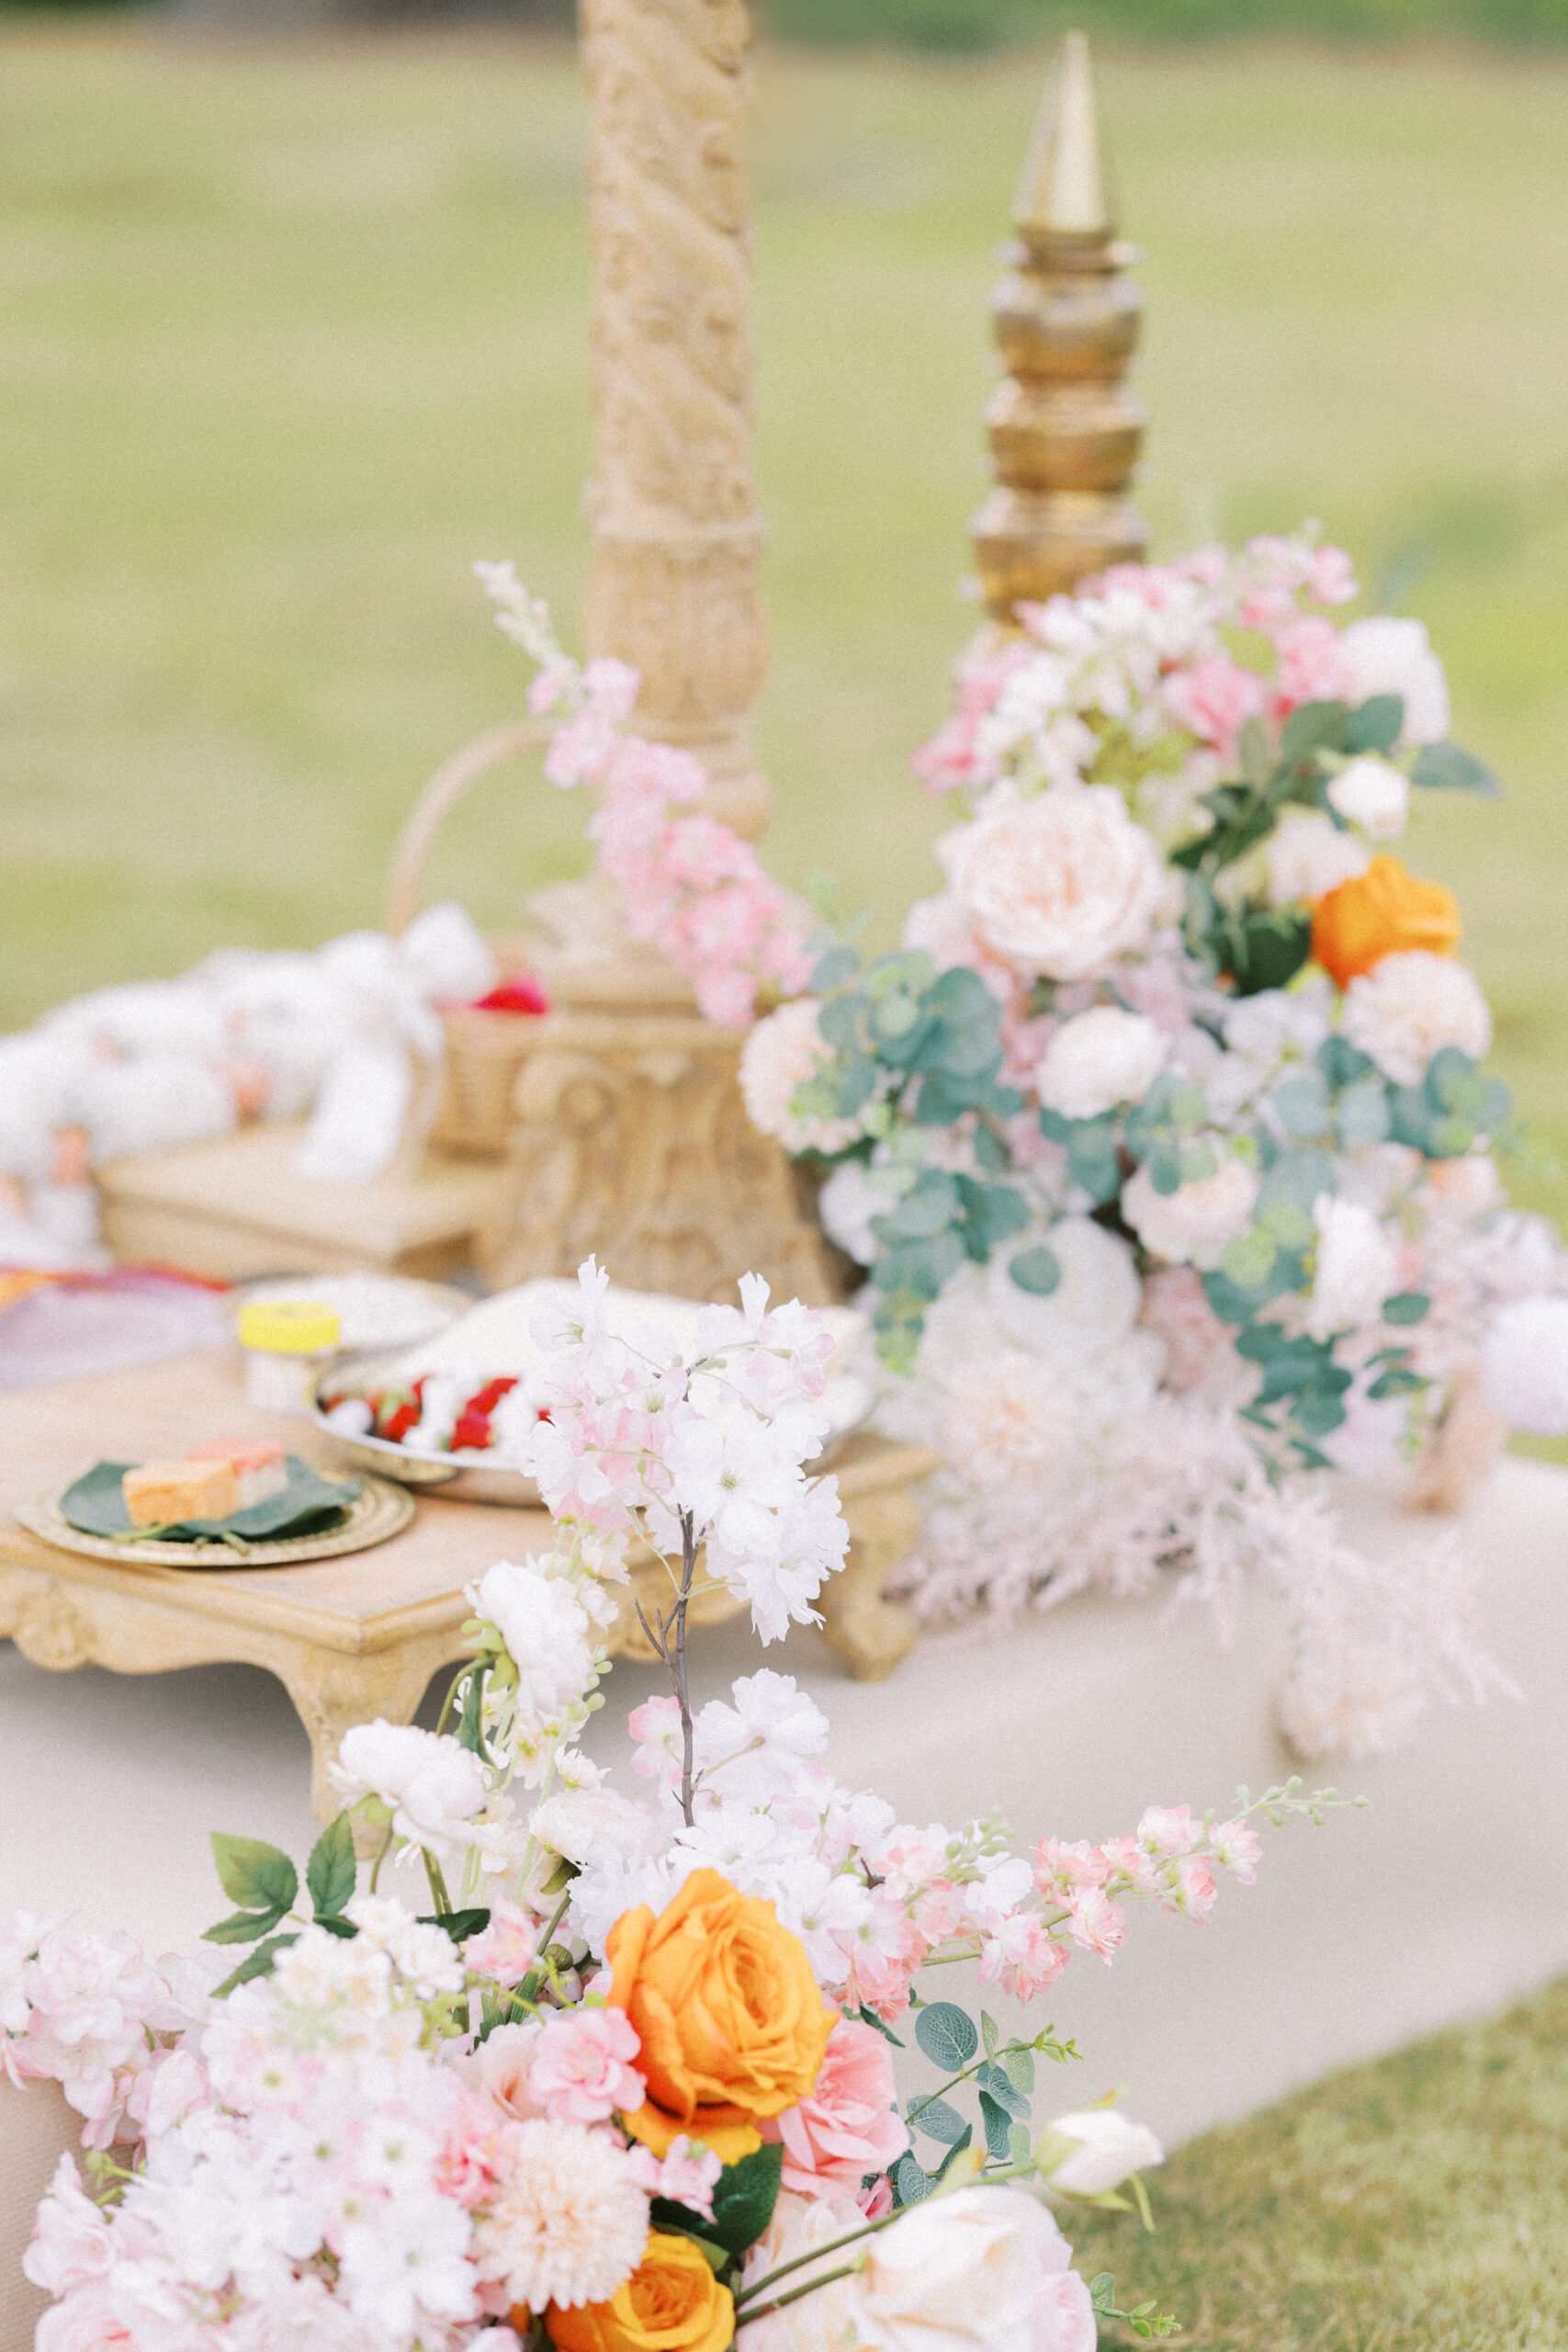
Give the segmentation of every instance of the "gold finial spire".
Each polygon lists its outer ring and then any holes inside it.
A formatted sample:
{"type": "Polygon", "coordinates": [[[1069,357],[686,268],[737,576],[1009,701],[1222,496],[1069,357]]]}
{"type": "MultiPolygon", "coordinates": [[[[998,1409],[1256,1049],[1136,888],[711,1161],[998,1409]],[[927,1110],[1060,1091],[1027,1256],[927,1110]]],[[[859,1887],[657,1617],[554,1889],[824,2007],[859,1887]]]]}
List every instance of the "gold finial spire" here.
{"type": "Polygon", "coordinates": [[[1038,112],[1013,210],[1013,224],[1023,233],[1106,237],[1113,232],[1115,222],[1101,152],[1089,44],[1081,31],[1067,32],[1038,112]]]}
{"type": "Polygon", "coordinates": [[[993,297],[994,327],[1006,372],[987,411],[987,427],[999,483],[972,525],[986,603],[998,621],[1011,621],[1018,602],[1043,599],[1111,563],[1141,559],[1147,545],[1146,527],[1124,498],[1142,443],[1144,413],[1122,384],[1139,333],[1140,298],[1122,273],[1133,254],[1115,242],[1114,209],[1100,136],[1088,43],[1081,32],[1067,33],[1040,110],[1013,212],[1017,241],[1007,249],[1008,272],[993,297]]]}

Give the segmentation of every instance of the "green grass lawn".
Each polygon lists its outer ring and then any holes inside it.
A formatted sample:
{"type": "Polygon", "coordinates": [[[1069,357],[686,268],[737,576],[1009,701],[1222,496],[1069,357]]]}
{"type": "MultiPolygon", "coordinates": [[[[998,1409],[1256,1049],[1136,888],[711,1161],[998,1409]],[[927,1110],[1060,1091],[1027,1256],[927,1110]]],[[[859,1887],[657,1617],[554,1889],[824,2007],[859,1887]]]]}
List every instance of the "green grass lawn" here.
{"type": "Polygon", "coordinates": [[[1391,2058],[1340,2074],[1239,2125],[1201,2137],[1150,2178],[1157,2227],[1151,2240],[1132,2218],[1103,2216],[1067,2229],[1083,2271],[1112,2270],[1122,2307],[1151,2295],[1185,2324],[1176,2343],[1203,2352],[1557,2352],[1568,2340],[1568,2268],[1563,2260],[1564,2199],[1568,2197],[1568,1981],[1561,1982],[1493,2023],[1446,2033],[1391,2058]]]}
{"type": "MultiPolygon", "coordinates": [[[[570,50],[552,42],[422,36],[248,53],[177,40],[149,23],[16,17],[0,30],[0,1020],[17,1023],[77,988],[182,967],[219,942],[305,943],[378,917],[388,850],[417,786],[448,750],[520,707],[522,662],[490,628],[468,560],[509,551],[574,629],[584,570],[586,274],[582,102],[570,50]]],[[[1102,56],[1102,88],[1149,310],[1143,387],[1153,423],[1141,494],[1161,548],[1320,516],[1373,581],[1397,576],[1449,660],[1459,729],[1508,780],[1506,806],[1427,808],[1409,854],[1464,894],[1472,952],[1496,1005],[1499,1059],[1549,1145],[1568,1142],[1560,901],[1568,859],[1568,252],[1561,225],[1568,64],[1479,53],[1391,58],[1267,50],[1102,56]]],[[[989,376],[985,304],[1043,62],[1025,54],[970,63],[780,50],[759,59],[757,347],[774,665],[757,733],[779,802],[770,854],[790,880],[827,870],[890,936],[903,901],[934,879],[927,846],[942,818],[908,780],[906,757],[943,708],[946,665],[965,630],[966,518],[987,484],[978,419],[989,376]]],[[[452,827],[433,880],[492,922],[513,920],[525,889],[581,864],[578,804],[520,775],[488,785],[452,827]]],[[[1562,1187],[1536,1174],[1521,1188],[1554,1205],[1562,1187]]]]}

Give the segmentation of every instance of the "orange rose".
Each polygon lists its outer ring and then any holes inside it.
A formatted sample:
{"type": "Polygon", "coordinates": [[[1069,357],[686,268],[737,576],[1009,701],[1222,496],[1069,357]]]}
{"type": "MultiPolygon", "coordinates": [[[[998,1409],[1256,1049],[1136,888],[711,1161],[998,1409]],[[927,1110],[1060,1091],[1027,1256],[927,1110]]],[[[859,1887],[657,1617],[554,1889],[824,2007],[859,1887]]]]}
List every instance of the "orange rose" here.
{"type": "Polygon", "coordinates": [[[728,2165],[761,2145],[755,2120],[773,2117],[808,2095],[816,2081],[837,2013],[824,2006],[803,1946],[779,1924],[771,1902],[743,1895],[711,1868],[697,1870],[657,1920],[647,1905],[622,1916],[606,1939],[605,1955],[614,1978],[607,2000],[624,2010],[641,2038],[637,2065],[649,2086],[645,2105],[624,2119],[627,2131],[661,2156],[681,2132],[701,2139],[728,2165]]]}
{"type": "Polygon", "coordinates": [[[546,2315],[546,2329],[559,2352],[726,2352],[736,2332],[731,2290],[720,2285],[705,2256],[689,2237],[656,2232],[649,2233],[641,2265],[607,2301],[570,2308],[551,2305],[546,2315]]]}
{"type": "Polygon", "coordinates": [[[1450,955],[1461,937],[1461,924],[1457,902],[1448,888],[1414,877],[1397,858],[1383,853],[1373,857],[1364,872],[1330,890],[1314,904],[1312,919],[1312,954],[1343,989],[1354,978],[1370,972],[1386,955],[1413,950],[1450,955]]]}

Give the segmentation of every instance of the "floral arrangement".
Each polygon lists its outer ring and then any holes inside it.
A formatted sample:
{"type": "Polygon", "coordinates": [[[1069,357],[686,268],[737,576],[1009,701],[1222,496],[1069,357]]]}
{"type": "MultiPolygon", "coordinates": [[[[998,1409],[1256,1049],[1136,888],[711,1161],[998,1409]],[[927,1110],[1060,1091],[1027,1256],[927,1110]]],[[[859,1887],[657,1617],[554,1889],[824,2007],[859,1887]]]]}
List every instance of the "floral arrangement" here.
{"type": "Polygon", "coordinates": [[[711,1308],[687,1361],[655,1330],[612,1340],[599,1319],[604,1277],[586,1267],[580,1313],[558,1333],[535,1467],[558,1523],[548,1556],[493,1566],[472,1589],[471,1645],[435,1733],[374,1722],[348,1733],[334,1773],[346,1804],[299,1872],[279,1849],[235,1837],[212,1841],[233,1913],[209,1930],[209,1962],[147,1962],[130,1939],[19,1917],[0,1929],[0,2055],[13,2082],[53,2078],[84,2119],[87,2184],[67,2154],[40,2209],[26,2273],[56,2299],[38,2327],[39,2352],[441,2351],[479,2340],[489,2351],[791,2352],[808,2342],[1000,2352],[1087,2352],[1106,2318],[1147,2339],[1174,2325],[1147,2304],[1119,2310],[1111,2277],[1080,2278],[1056,2217],[1075,2202],[1141,2206],[1158,2143],[1105,2104],[1033,2120],[1038,2069],[1078,2055],[1047,2026],[1026,2039],[914,1990],[923,1970],[972,1958],[984,1983],[1027,2000],[1052,1984],[1075,1950],[1113,1958],[1134,1897],[1204,1920],[1221,1872],[1253,1882],[1259,1816],[1321,1815],[1337,1799],[1281,1787],[1222,1821],[1156,1805],[1131,1834],[1097,1847],[1048,1838],[1021,1855],[999,1821],[913,1827],[874,1794],[837,1785],[822,1760],[828,1724],[790,1678],[763,1670],[696,1712],[687,1698],[684,1612],[705,1578],[746,1594],[764,1640],[802,1617],[846,1544],[832,1480],[809,1477],[829,1340],[817,1317],[747,1281],[740,1309],[711,1308]],[[664,1555],[671,1600],[648,1623],[672,1685],[631,1716],[641,1802],[611,1788],[580,1747],[605,1662],[601,1635],[634,1541],[664,1555]],[[940,2078],[898,2100],[892,2026],[913,2012],[913,2040],[940,2078]],[[412,1869],[430,1907],[386,1890],[412,1869]],[[376,1855],[360,1887],[355,1826],[376,1855]]]}
{"type": "Polygon", "coordinates": [[[1508,1091],[1482,1068],[1492,1023],[1476,978],[1455,956],[1461,922],[1450,893],[1411,874],[1393,852],[1416,791],[1496,792],[1482,763],[1448,740],[1447,683],[1419,622],[1375,616],[1338,627],[1329,613],[1358,593],[1347,556],[1307,535],[1114,571],[1021,614],[1020,634],[982,633],[959,663],[956,712],[915,763],[930,791],[966,795],[969,815],[937,843],[948,887],[910,909],[900,950],[867,963],[843,940],[820,939],[809,990],[763,1020],[748,1041],[741,1075],[753,1121],[826,1171],[819,1209],[829,1236],[864,1269],[886,1372],[883,1428],[937,1446],[947,1461],[910,1585],[929,1618],[1049,1602],[1090,1582],[1135,1592],[1170,1571],[1225,1611],[1242,1574],[1265,1564],[1290,1589],[1298,1650],[1281,1719],[1304,1752],[1371,1755],[1398,1743],[1432,1692],[1478,1694],[1497,1679],[1474,1643],[1464,1569],[1446,1544],[1386,1577],[1348,1547],[1300,1469],[1403,1477],[1411,1499],[1450,1500],[1514,1428],[1553,1435],[1568,1429],[1568,1267],[1548,1226],[1507,1208],[1495,1156],[1513,1140],[1508,1091]]]}

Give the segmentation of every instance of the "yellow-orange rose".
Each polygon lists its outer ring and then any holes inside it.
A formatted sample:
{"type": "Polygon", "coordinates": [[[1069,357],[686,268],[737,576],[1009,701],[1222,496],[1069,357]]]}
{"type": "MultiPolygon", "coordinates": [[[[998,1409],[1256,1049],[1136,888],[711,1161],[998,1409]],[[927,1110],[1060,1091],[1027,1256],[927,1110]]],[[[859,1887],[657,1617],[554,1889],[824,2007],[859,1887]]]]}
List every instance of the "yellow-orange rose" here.
{"type": "Polygon", "coordinates": [[[726,2352],[736,2331],[731,2290],[719,2284],[701,2250],[686,2236],[652,2232],[639,2267],[607,2301],[569,2308],[551,2305],[546,2315],[546,2329],[559,2352],[726,2352]]]}
{"type": "Polygon", "coordinates": [[[1387,955],[1416,950],[1442,955],[1452,953],[1462,928],[1457,901],[1448,888],[1414,877],[1398,859],[1385,853],[1373,857],[1364,872],[1326,893],[1312,909],[1312,953],[1341,988],[1372,969],[1387,955]]]}
{"type": "Polygon", "coordinates": [[[628,2131],[661,2156],[681,2132],[701,2139],[728,2165],[761,2146],[756,2120],[774,2117],[807,2095],[815,2084],[837,2013],[825,2007],[801,1942],[779,1924],[771,1902],[742,1894],[714,1870],[697,1870],[657,1920],[647,1905],[623,1916],[606,1938],[605,1956],[614,1978],[607,2000],[624,2009],[641,2039],[637,2066],[649,2086],[646,2103],[624,2119],[628,2131]]]}

